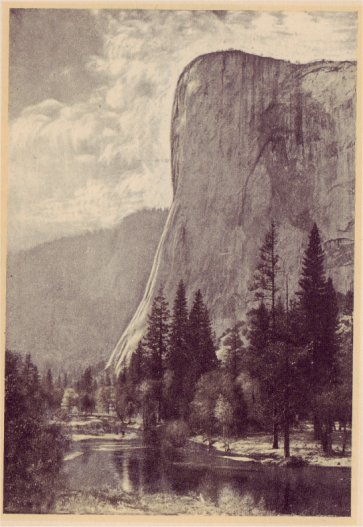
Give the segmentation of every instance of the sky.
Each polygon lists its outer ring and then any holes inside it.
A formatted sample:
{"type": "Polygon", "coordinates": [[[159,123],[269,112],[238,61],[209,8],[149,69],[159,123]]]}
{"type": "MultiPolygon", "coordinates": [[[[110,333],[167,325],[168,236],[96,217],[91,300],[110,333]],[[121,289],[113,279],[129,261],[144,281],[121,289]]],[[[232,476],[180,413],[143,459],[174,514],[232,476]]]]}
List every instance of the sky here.
{"type": "Polygon", "coordinates": [[[319,60],[356,60],[356,13],[331,12],[177,11],[31,9],[12,9],[10,20],[9,113],[8,245],[10,250],[25,249],[56,238],[114,226],[130,213],[145,207],[168,207],[172,199],[170,160],[170,128],[172,104],[178,77],[186,65],[198,55],[218,50],[237,49],[251,53],[303,63],[319,60]]]}

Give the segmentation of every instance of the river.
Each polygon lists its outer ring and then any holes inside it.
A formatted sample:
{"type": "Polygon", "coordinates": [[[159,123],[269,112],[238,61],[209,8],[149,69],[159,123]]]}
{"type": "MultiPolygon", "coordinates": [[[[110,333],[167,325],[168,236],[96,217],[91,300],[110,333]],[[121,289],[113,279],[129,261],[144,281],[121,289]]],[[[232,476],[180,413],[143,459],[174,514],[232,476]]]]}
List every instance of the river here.
{"type": "Polygon", "coordinates": [[[140,436],[135,436],[118,441],[95,439],[72,443],[72,450],[63,467],[69,489],[74,491],[96,489],[119,488],[126,492],[140,495],[162,493],[172,496],[196,495],[200,500],[211,503],[218,507],[228,499],[236,502],[248,498],[269,514],[350,516],[350,483],[351,473],[349,468],[334,468],[310,466],[295,468],[236,461],[206,450],[198,445],[166,452],[155,444],[145,444],[140,436]]]}

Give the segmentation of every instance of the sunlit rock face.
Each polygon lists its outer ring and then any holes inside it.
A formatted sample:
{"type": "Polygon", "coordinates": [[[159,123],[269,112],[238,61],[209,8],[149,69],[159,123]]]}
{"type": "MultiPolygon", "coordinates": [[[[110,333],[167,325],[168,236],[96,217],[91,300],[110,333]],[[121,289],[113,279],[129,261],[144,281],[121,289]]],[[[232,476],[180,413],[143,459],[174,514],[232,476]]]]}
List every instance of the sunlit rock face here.
{"type": "Polygon", "coordinates": [[[301,65],[256,56],[237,51],[227,51],[200,56],[186,67],[179,79],[175,94],[171,127],[172,171],[174,199],[159,247],[144,298],[134,318],[115,349],[110,363],[120,364],[130,356],[143,330],[152,299],[159,284],[163,282],[166,295],[172,302],[179,279],[184,279],[190,299],[194,291],[200,287],[208,306],[217,332],[244,316],[252,297],[248,287],[258,256],[258,251],[272,218],[277,223],[279,234],[279,253],[281,257],[280,290],[283,295],[287,274],[290,294],[296,290],[302,255],[307,243],[308,234],[315,220],[319,228],[327,255],[327,271],[338,290],[344,292],[352,286],[353,268],[355,149],[355,106],[356,64],[351,62],[319,62],[301,65]]]}

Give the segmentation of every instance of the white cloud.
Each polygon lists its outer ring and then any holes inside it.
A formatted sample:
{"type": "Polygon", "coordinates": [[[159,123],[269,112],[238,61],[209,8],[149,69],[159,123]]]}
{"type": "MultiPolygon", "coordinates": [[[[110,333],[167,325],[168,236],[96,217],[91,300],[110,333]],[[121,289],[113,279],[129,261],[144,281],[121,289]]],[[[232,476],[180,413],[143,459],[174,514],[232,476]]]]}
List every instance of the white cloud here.
{"type": "MultiPolygon", "coordinates": [[[[104,81],[85,100],[80,92],[79,103],[69,104],[50,99],[29,107],[11,124],[9,223],[10,227],[9,242],[16,247],[91,228],[111,225],[132,211],[145,206],[169,206],[171,198],[170,153],[169,138],[172,103],[177,80],[184,67],[199,54],[224,49],[234,49],[291,60],[305,62],[323,58],[339,60],[354,59],[354,17],[345,14],[275,13],[232,12],[218,16],[211,12],[133,11],[93,10],[95,25],[103,32],[104,46],[100,55],[84,56],[88,69],[104,81]]],[[[62,74],[72,75],[71,70],[62,74]]]]}

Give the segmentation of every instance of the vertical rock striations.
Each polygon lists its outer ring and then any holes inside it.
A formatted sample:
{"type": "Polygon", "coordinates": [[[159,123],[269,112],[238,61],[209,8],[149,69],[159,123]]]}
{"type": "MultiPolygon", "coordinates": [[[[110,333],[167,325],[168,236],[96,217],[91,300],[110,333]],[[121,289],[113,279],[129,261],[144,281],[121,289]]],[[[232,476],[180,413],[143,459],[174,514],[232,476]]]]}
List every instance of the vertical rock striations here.
{"type": "Polygon", "coordinates": [[[189,294],[200,287],[218,331],[244,315],[251,299],[248,284],[255,265],[259,247],[272,218],[279,224],[281,265],[288,276],[291,290],[296,288],[301,258],[310,228],[315,220],[321,232],[327,255],[327,267],[337,289],[345,292],[352,284],[354,216],[355,142],[355,102],[356,64],[349,62],[320,62],[302,65],[252,55],[237,51],[213,53],[199,57],[186,67],[180,77],[175,94],[171,129],[172,173],[174,200],[157,253],[145,295],[133,319],[115,349],[108,363],[120,366],[129,356],[142,333],[155,290],[162,281],[171,300],[181,277],[185,281],[189,294]]]}

